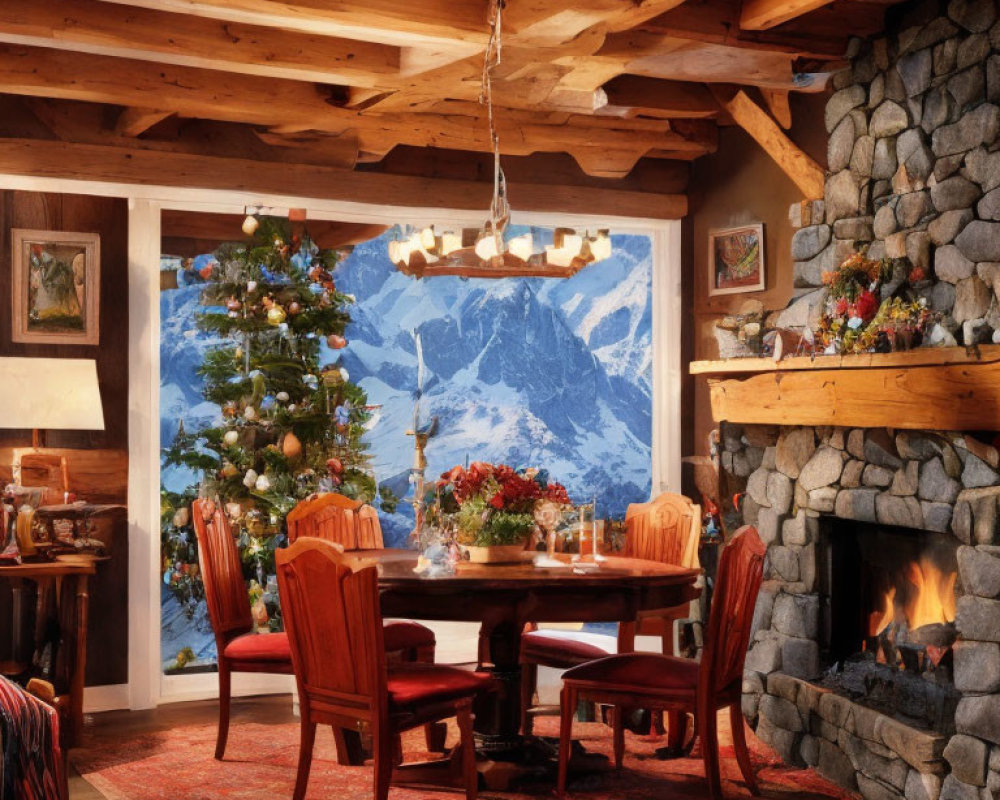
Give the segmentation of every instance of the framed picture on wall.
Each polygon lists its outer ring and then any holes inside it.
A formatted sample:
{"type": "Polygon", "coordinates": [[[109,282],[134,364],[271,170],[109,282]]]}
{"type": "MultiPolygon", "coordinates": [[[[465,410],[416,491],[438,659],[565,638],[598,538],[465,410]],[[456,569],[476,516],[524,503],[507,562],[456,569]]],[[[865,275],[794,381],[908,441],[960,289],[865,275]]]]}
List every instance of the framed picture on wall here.
{"type": "Polygon", "coordinates": [[[99,234],[21,229],[12,229],[12,341],[26,343],[97,345],[99,341],[100,248],[99,234]]]}
{"type": "Polygon", "coordinates": [[[757,223],[738,227],[709,230],[709,296],[765,290],[765,278],[763,224],[757,223]]]}

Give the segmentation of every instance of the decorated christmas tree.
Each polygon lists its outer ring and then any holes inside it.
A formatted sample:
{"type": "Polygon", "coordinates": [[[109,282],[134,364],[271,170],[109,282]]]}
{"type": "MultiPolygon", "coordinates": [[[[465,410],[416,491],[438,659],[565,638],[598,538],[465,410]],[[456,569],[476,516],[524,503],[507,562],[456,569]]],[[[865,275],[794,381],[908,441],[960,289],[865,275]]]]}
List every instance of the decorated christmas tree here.
{"type": "MultiPolygon", "coordinates": [[[[222,503],[239,535],[240,552],[250,577],[273,572],[273,550],[283,542],[284,518],[299,500],[317,491],[336,491],[367,502],[375,498],[376,485],[367,468],[366,447],[362,439],[370,414],[365,394],[336,361],[321,365],[324,342],[334,353],[347,345],[343,332],[350,319],[347,308],[354,298],[337,291],[332,274],[338,258],[336,251],[320,251],[305,233],[295,234],[286,221],[262,218],[251,242],[223,245],[203,272],[205,313],[199,314],[198,327],[221,338],[224,343],[207,351],[200,372],[205,382],[204,397],[221,408],[220,422],[189,432],[181,425],[173,445],[165,451],[164,464],[183,464],[204,476],[197,491],[222,503]]],[[[190,548],[189,520],[183,510],[186,497],[164,497],[164,555],[167,569],[177,571],[171,548],[190,548]]]]}

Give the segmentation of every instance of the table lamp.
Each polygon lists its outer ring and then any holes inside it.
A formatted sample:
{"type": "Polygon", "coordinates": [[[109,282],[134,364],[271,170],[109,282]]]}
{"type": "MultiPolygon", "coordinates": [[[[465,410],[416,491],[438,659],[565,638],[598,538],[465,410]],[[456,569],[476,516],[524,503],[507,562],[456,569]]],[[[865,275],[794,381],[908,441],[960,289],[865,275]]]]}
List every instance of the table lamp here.
{"type": "Polygon", "coordinates": [[[2,357],[0,361],[0,390],[3,400],[0,410],[0,429],[32,429],[34,448],[44,447],[44,430],[104,430],[105,426],[95,359],[31,358],[2,357]]]}

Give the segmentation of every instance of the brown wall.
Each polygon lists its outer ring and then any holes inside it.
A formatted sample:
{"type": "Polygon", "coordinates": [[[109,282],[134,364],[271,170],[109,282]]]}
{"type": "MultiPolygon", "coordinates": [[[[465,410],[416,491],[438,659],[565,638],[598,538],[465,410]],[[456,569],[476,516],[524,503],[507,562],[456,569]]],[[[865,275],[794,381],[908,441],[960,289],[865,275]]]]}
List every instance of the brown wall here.
{"type": "MultiPolygon", "coordinates": [[[[694,161],[689,191],[690,211],[685,224],[685,298],[692,298],[694,312],[689,322],[690,332],[685,343],[684,358],[693,360],[716,358],[718,353],[713,332],[715,322],[725,313],[735,312],[746,299],[760,299],[766,310],[783,309],[793,297],[793,262],[791,256],[792,229],[788,216],[790,204],[803,199],[801,192],[754,140],[738,126],[721,128],[718,151],[694,161]],[[708,297],[707,247],[709,230],[757,222],[764,223],[766,290],[708,297]]],[[[792,94],[791,103],[793,126],[788,133],[791,139],[822,166],[826,164],[827,135],[823,123],[827,93],[792,94]]],[[[684,415],[685,430],[693,431],[684,443],[686,453],[705,453],[707,435],[714,426],[708,404],[707,384],[704,378],[688,379],[684,395],[688,407],[684,415]]]]}
{"type": "MultiPolygon", "coordinates": [[[[96,358],[106,427],[105,431],[47,431],[47,444],[52,447],[83,449],[107,449],[128,455],[128,298],[127,265],[128,208],[124,199],[0,190],[0,356],[22,356],[96,358]],[[11,342],[11,252],[10,229],[19,228],[98,233],[101,239],[100,346],[30,345],[11,342]]],[[[127,531],[123,528],[115,537],[111,560],[102,564],[91,586],[90,626],[87,682],[91,685],[127,683],[128,628],[127,579],[128,554],[127,531]]],[[[0,430],[0,445],[21,446],[31,445],[31,431],[0,430]]],[[[0,595],[0,632],[10,618],[7,599],[0,595]]],[[[0,661],[9,644],[0,634],[0,661]]],[[[125,489],[119,489],[115,502],[126,503],[125,489]]],[[[0,409],[2,405],[2,392],[9,388],[0,386],[0,409]]],[[[0,464],[1,475],[10,465],[0,464]]]]}

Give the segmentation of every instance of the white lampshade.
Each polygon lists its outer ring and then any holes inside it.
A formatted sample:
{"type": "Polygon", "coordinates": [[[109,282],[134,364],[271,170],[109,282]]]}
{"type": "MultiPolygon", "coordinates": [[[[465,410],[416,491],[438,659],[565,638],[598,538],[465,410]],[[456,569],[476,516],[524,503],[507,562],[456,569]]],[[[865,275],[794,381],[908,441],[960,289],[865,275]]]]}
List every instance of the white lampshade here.
{"type": "Polygon", "coordinates": [[[0,428],[11,429],[59,430],[104,430],[105,426],[95,359],[25,358],[7,358],[0,358],[0,386],[5,387],[3,409],[0,415],[0,428]]]}
{"type": "Polygon", "coordinates": [[[612,252],[611,241],[607,231],[598,231],[598,235],[590,241],[590,247],[591,253],[595,261],[600,261],[609,258],[612,252]]]}
{"type": "Polygon", "coordinates": [[[530,232],[511,239],[508,245],[508,249],[511,254],[524,261],[528,261],[533,254],[533,238],[530,232]]]}
{"type": "Polygon", "coordinates": [[[497,247],[497,238],[491,232],[484,232],[475,244],[475,252],[478,257],[484,261],[488,261],[492,258],[498,256],[500,252],[497,247]]]}
{"type": "Polygon", "coordinates": [[[462,239],[461,235],[450,231],[444,233],[441,238],[441,255],[446,256],[462,248],[462,239]]]}

